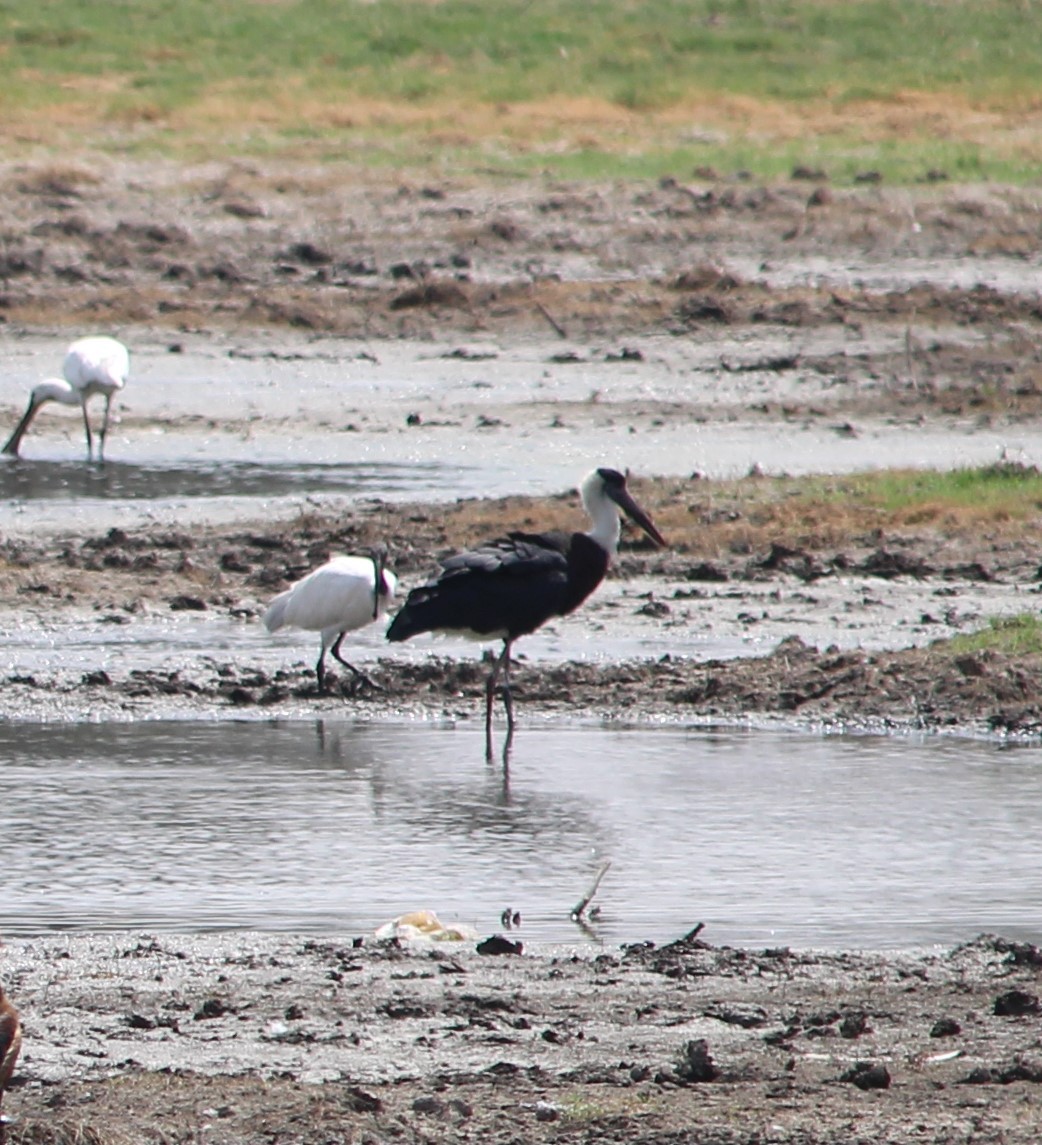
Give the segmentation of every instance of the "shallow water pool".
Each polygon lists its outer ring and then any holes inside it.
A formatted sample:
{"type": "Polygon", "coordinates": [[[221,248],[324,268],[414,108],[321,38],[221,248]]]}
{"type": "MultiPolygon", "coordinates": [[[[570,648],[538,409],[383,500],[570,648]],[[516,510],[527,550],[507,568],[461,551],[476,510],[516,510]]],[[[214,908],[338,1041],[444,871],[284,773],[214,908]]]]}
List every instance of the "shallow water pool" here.
{"type": "Polygon", "coordinates": [[[1042,762],[1039,752],[968,740],[804,736],[793,733],[536,725],[520,728],[508,770],[484,762],[480,729],[425,724],[363,724],[327,721],[34,725],[0,726],[0,800],[5,860],[3,934],[127,928],[176,931],[247,928],[356,935],[410,909],[427,908],[485,934],[499,929],[504,908],[521,912],[520,939],[561,942],[587,936],[610,943],[676,937],[701,920],[711,942],[806,946],[909,946],[961,940],[983,930],[1038,937],[1042,881],[1036,850],[1042,824],[1042,762]],[[585,934],[568,915],[605,862],[611,862],[593,904],[601,909],[585,934]]]}

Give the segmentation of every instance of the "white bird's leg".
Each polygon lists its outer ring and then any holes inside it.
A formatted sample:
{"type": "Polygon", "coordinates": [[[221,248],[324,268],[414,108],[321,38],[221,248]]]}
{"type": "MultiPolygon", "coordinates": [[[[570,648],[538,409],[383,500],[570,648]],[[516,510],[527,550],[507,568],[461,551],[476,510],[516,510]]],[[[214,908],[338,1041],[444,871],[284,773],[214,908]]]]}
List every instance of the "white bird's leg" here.
{"type": "Polygon", "coordinates": [[[325,679],[325,667],[324,662],[326,651],[324,644],[316,665],[317,686],[320,694],[326,692],[325,679]]]}
{"type": "Polygon", "coordinates": [[[333,657],[354,674],[354,685],[352,689],[353,695],[361,684],[365,684],[377,690],[382,690],[381,686],[374,681],[365,673],[344,659],[339,652],[340,645],[345,633],[340,633],[330,650],[333,657]]]}
{"type": "MultiPolygon", "coordinates": [[[[486,758],[490,762],[493,758],[492,741],[492,714],[496,685],[499,674],[505,665],[509,664],[511,641],[506,638],[502,653],[497,659],[489,676],[486,685],[486,717],[485,721],[486,741],[486,758]]],[[[512,729],[513,721],[511,706],[506,700],[508,715],[508,730],[512,729]]],[[[510,691],[508,685],[506,694],[510,691]]]]}
{"type": "MultiPolygon", "coordinates": [[[[105,397],[105,404],[103,418],[99,434],[99,438],[98,461],[103,460],[105,442],[109,426],[112,395],[108,393],[105,397]]],[[[86,410],[86,403],[83,408],[86,410]]]]}
{"type": "Polygon", "coordinates": [[[93,447],[92,434],[87,407],[87,403],[85,399],[81,404],[87,447],[87,460],[90,461],[93,457],[93,447]]]}

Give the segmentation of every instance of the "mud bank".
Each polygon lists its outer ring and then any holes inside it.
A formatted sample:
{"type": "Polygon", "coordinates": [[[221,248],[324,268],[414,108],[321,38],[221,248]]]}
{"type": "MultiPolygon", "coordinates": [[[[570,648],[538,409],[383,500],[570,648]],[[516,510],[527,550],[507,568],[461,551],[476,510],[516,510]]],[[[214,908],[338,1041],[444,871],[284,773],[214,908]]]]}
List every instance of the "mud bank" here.
{"type": "Polygon", "coordinates": [[[482,955],[472,941],[409,949],[372,940],[336,942],[247,934],[185,938],[122,934],[33,940],[4,950],[6,984],[22,1009],[26,1038],[23,1059],[5,1103],[9,1143],[179,1140],[200,1134],[221,1145],[253,1145],[274,1140],[541,1141],[865,1142],[1036,1141],[1042,1064],[1037,1051],[1037,977],[1042,954],[1032,945],[985,935],[954,949],[902,954],[729,949],[691,937],[669,944],[482,955]]]}
{"type": "MultiPolygon", "coordinates": [[[[741,514],[693,481],[645,482],[639,492],[672,542],[668,553],[627,538],[609,580],[578,613],[519,643],[515,691],[523,713],[551,718],[689,722],[780,720],[793,725],[1039,735],[1042,658],[960,650],[945,638],[978,628],[987,617],[1036,609],[1038,567],[1032,529],[911,530],[894,536],[851,534],[827,546],[793,548],[790,535],[769,525],[740,535],[718,533],[741,514]]],[[[487,671],[477,646],[464,642],[448,651],[429,639],[391,648],[375,626],[350,641],[379,687],[354,693],[345,677],[329,697],[317,694],[313,667],[318,641],[305,632],[281,644],[263,634],[258,619],[270,597],[335,551],[364,551],[374,542],[387,543],[405,588],[423,581],[442,552],[512,528],[580,525],[574,493],[552,499],[512,498],[401,506],[369,501],[350,512],[176,532],[161,527],[9,540],[0,544],[0,613],[7,612],[5,712],[8,719],[119,719],[229,715],[269,717],[336,713],[363,718],[469,719],[478,716],[487,671]]]]}

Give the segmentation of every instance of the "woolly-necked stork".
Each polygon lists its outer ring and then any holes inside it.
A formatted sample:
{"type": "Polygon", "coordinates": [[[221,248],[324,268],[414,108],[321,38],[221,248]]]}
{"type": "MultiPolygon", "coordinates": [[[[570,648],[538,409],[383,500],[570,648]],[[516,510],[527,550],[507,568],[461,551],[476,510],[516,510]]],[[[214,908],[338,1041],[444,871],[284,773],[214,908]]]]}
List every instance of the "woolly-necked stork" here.
{"type": "Polygon", "coordinates": [[[440,573],[422,587],[414,588],[386,631],[389,641],[404,641],[421,632],[454,633],[481,640],[502,639],[503,648],[487,680],[485,718],[487,756],[492,757],[492,712],[496,684],[502,672],[509,741],[514,725],[509,673],[511,647],[516,638],[533,632],[551,618],[572,613],[601,582],[619,545],[621,510],[660,547],[666,543],[649,516],[628,491],[624,474],[609,468],[598,468],[585,478],[580,487],[582,502],[594,525],[588,532],[511,533],[442,560],[440,573]]]}

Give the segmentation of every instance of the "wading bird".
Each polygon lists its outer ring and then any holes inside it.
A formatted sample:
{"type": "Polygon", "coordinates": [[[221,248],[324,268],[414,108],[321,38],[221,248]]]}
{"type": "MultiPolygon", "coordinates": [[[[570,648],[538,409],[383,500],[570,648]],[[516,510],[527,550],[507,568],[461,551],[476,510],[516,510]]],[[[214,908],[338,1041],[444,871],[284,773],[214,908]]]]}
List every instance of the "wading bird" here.
{"type": "Polygon", "coordinates": [[[425,585],[412,590],[386,632],[389,641],[403,641],[422,632],[455,633],[482,640],[501,639],[504,644],[486,683],[485,731],[487,757],[492,758],[492,710],[497,681],[502,671],[508,747],[514,726],[509,674],[511,645],[519,637],[533,632],[552,617],[567,615],[576,609],[599,585],[618,546],[620,534],[620,509],[658,545],[666,544],[651,519],[628,492],[624,475],[612,469],[598,468],[584,479],[580,488],[582,502],[594,525],[588,532],[530,534],[516,531],[442,560],[440,573],[425,585]]]}
{"type": "Polygon", "coordinates": [[[108,431],[112,396],[125,386],[129,371],[129,352],[124,344],[109,336],[89,336],[74,341],[68,348],[63,365],[64,378],[50,378],[39,383],[31,390],[28,408],[1,451],[5,454],[18,457],[21,441],[42,406],[50,401],[81,407],[87,444],[87,460],[93,457],[93,441],[87,406],[91,396],[101,395],[105,402],[103,419],[98,435],[98,461],[103,460],[105,440],[108,431]]]}
{"type": "Polygon", "coordinates": [[[0,987],[0,1104],[18,1058],[21,1045],[21,1032],[18,1012],[5,995],[2,987],[0,987]]]}
{"type": "Polygon", "coordinates": [[[386,552],[375,548],[368,557],[338,555],[307,575],[273,600],[263,616],[263,623],[272,633],[286,626],[321,632],[321,649],[316,668],[319,692],[326,692],[325,658],[327,651],[354,674],[355,687],[362,683],[378,687],[370,678],[340,655],[340,644],[347,632],[359,629],[377,620],[393,599],[397,581],[395,575],[384,567],[386,552]]]}

